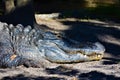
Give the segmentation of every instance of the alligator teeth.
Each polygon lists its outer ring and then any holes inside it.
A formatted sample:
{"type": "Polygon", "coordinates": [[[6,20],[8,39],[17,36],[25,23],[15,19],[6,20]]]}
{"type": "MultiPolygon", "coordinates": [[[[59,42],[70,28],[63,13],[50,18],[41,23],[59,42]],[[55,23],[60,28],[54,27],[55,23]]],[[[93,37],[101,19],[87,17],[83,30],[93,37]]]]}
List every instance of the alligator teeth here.
{"type": "Polygon", "coordinates": [[[102,55],[97,55],[98,58],[102,57],[100,56],[102,55]]]}
{"type": "Polygon", "coordinates": [[[87,57],[87,55],[84,55],[84,57],[87,57]]]}

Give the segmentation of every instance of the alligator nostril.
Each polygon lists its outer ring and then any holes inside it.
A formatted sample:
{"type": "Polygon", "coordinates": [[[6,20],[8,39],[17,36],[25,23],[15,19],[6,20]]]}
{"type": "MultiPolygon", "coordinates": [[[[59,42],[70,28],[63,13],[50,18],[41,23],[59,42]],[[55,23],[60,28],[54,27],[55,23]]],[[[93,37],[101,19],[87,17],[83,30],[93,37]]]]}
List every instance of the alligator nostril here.
{"type": "Polygon", "coordinates": [[[61,38],[63,38],[59,35],[56,37],[61,38]]]}

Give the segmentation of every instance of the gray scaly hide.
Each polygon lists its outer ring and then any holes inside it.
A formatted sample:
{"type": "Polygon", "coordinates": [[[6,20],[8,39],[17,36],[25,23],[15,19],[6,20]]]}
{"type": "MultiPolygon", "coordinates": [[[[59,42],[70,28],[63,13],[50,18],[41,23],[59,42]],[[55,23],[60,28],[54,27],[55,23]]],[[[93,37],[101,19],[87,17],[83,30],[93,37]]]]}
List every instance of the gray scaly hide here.
{"type": "MultiPolygon", "coordinates": [[[[11,67],[20,65],[35,66],[41,65],[43,63],[47,61],[51,62],[51,63],[55,62],[56,63],[71,63],[85,61],[100,60],[103,56],[105,50],[104,46],[97,42],[97,43],[82,44],[78,42],[68,39],[70,41],[68,42],[59,38],[53,33],[49,31],[45,31],[40,29],[41,28],[36,28],[32,29],[31,26],[24,27],[20,24],[16,25],[18,26],[14,26],[11,24],[9,25],[5,23],[0,22],[0,66],[3,67],[11,67]]],[[[61,36],[65,38],[67,37],[63,36],[61,36]]]]}

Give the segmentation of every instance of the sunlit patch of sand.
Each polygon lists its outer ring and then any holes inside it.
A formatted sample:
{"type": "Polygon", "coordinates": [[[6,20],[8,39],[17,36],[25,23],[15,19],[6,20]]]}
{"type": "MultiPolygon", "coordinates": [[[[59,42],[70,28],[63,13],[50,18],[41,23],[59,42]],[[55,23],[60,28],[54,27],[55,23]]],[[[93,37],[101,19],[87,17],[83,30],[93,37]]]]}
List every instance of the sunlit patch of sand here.
{"type": "Polygon", "coordinates": [[[110,35],[103,35],[105,36],[98,35],[98,38],[103,41],[109,43],[116,44],[114,45],[119,45],[120,47],[120,39],[114,37],[110,35]]]}
{"type": "Polygon", "coordinates": [[[66,30],[70,28],[70,26],[64,25],[62,23],[55,20],[50,17],[46,19],[44,15],[42,16],[43,15],[39,16],[41,15],[35,15],[36,21],[39,25],[45,25],[52,29],[57,30],[66,30]]]}

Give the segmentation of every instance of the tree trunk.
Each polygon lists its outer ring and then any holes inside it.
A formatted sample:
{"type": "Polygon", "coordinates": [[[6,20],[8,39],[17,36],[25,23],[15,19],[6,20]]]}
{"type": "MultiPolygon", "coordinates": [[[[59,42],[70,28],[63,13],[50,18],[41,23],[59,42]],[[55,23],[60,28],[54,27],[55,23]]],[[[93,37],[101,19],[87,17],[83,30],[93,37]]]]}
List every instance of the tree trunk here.
{"type": "Polygon", "coordinates": [[[4,2],[3,1],[4,5],[4,14],[1,18],[0,16],[0,21],[5,22],[9,23],[7,24],[12,24],[16,25],[17,24],[21,24],[25,26],[29,25],[33,26],[35,22],[35,19],[33,5],[33,0],[3,0],[4,2]]]}
{"type": "Polygon", "coordinates": [[[5,0],[4,5],[5,3],[5,14],[8,14],[15,9],[14,0],[5,0]]]}

